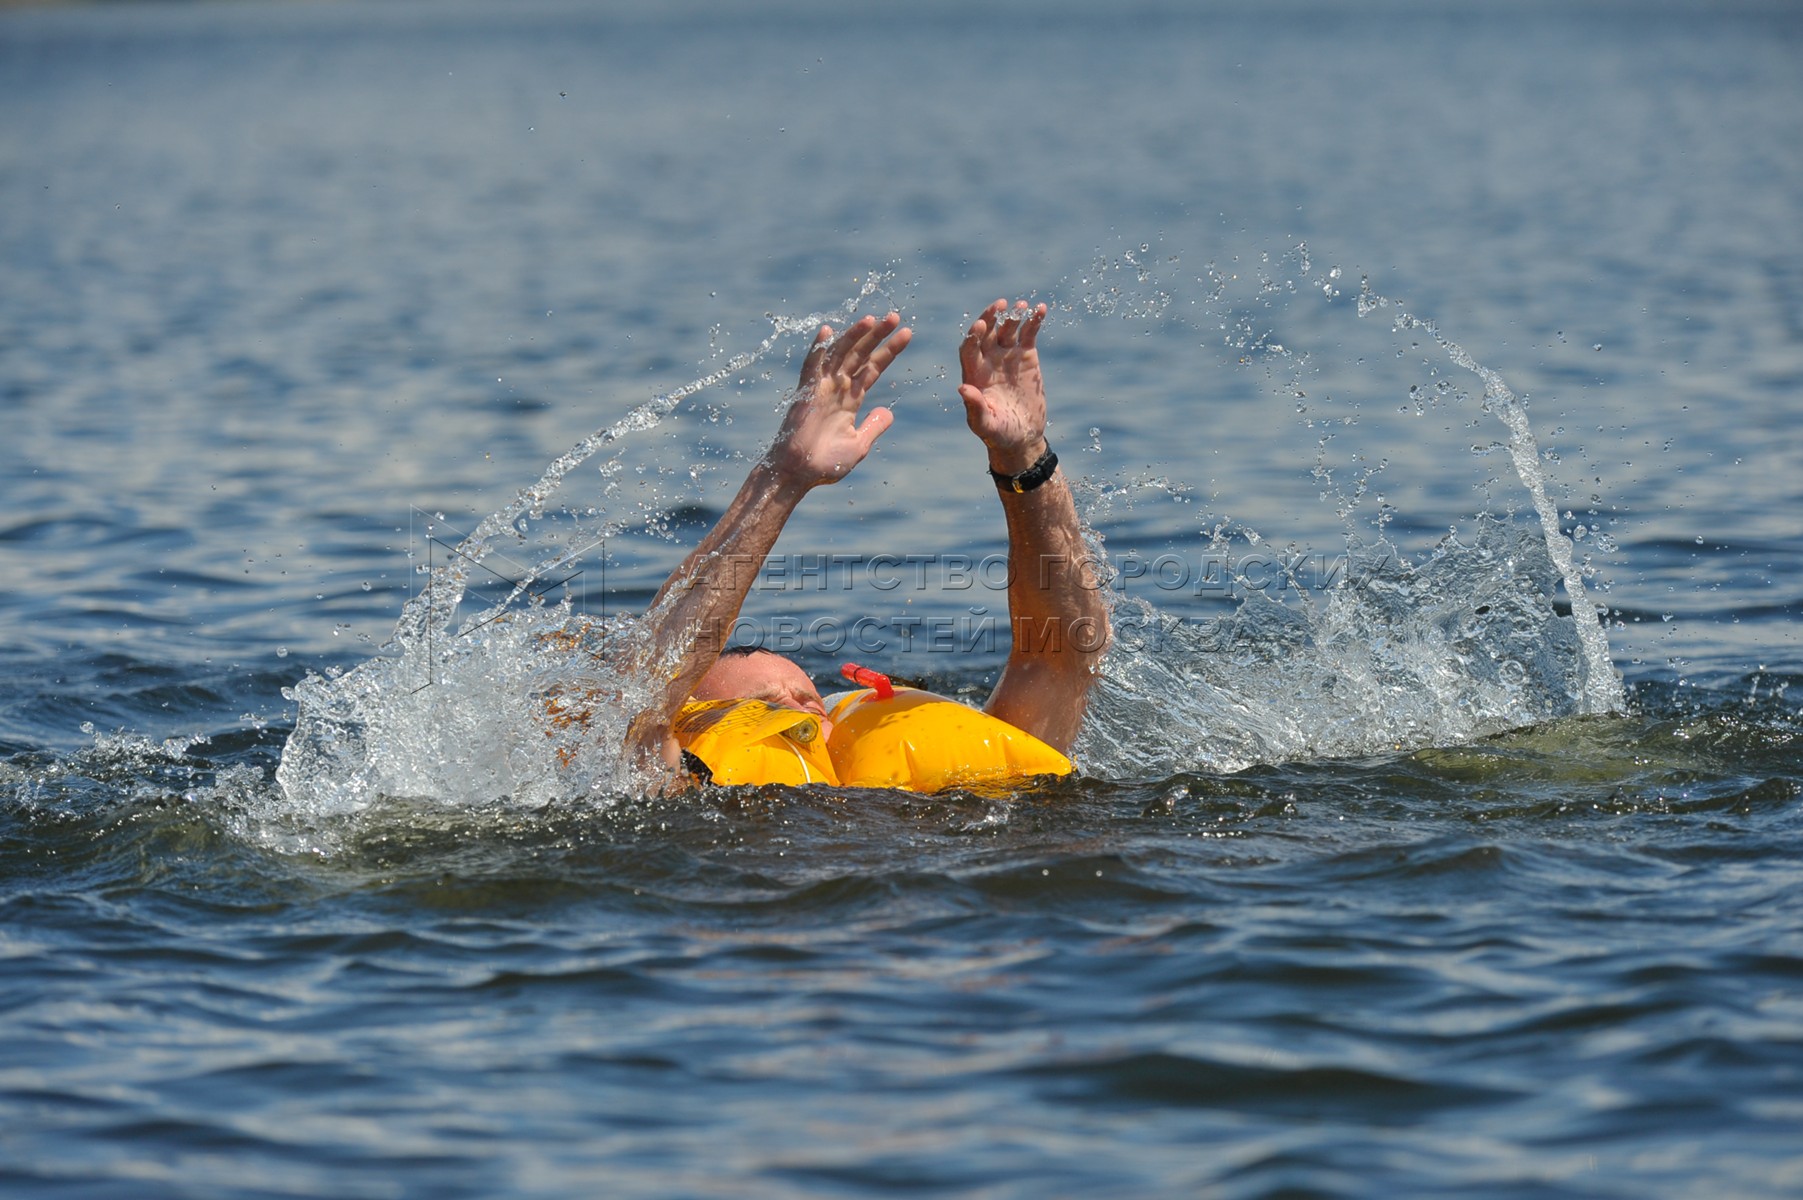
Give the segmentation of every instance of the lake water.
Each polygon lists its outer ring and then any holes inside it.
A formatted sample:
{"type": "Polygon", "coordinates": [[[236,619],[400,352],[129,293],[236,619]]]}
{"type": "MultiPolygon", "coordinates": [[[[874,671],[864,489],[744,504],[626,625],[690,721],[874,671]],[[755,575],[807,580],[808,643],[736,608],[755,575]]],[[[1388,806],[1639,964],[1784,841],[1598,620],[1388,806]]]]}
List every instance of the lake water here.
{"type": "Polygon", "coordinates": [[[1797,686],[1803,656],[1803,13],[1789,4],[1162,3],[872,9],[691,0],[646,15],[630,4],[97,4],[0,12],[0,1191],[17,1196],[1477,1195],[1618,1197],[1803,1195],[1803,780],[1797,686]],[[999,295],[1045,299],[1052,436],[1112,565],[1117,640],[1069,782],[1007,796],[777,790],[647,796],[612,760],[606,710],[572,759],[545,735],[533,697],[567,668],[533,634],[572,623],[619,634],[714,517],[768,435],[814,325],[896,306],[917,337],[881,390],[898,422],[855,476],[808,499],[746,605],[747,635],[792,648],[824,684],[847,657],[978,700],[999,668],[1001,517],[955,399],[957,337],[999,295]],[[555,493],[521,499],[574,446],[555,493]]]}

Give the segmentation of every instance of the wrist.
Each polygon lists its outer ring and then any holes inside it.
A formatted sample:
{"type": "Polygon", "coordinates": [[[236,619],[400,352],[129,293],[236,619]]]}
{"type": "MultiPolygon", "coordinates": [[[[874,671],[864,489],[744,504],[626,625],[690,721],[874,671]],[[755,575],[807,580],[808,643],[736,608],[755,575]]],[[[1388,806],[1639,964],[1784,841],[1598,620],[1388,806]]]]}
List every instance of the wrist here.
{"type": "Polygon", "coordinates": [[[1025,469],[1017,472],[1003,472],[992,469],[988,472],[1003,494],[1022,494],[1036,490],[1051,480],[1059,464],[1059,459],[1048,445],[1043,454],[1025,469]]]}
{"type": "Polygon", "coordinates": [[[990,472],[995,475],[1012,476],[1027,471],[1050,451],[1049,443],[1044,435],[1040,434],[1023,443],[1012,446],[988,445],[988,464],[990,472]]]}
{"type": "Polygon", "coordinates": [[[767,456],[752,467],[748,480],[764,502],[794,507],[820,480],[803,471],[784,466],[771,456],[767,456]]]}

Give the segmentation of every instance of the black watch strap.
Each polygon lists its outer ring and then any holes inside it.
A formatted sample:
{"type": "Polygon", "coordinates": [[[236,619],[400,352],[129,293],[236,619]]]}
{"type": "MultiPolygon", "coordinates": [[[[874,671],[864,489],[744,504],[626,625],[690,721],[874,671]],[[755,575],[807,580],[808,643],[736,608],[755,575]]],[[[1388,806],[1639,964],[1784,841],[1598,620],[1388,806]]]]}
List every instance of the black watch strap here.
{"type": "Polygon", "coordinates": [[[1058,466],[1058,457],[1048,444],[1045,453],[1025,471],[1015,475],[1007,475],[990,469],[988,472],[1001,492],[1024,493],[1034,490],[1049,480],[1058,466]]]}

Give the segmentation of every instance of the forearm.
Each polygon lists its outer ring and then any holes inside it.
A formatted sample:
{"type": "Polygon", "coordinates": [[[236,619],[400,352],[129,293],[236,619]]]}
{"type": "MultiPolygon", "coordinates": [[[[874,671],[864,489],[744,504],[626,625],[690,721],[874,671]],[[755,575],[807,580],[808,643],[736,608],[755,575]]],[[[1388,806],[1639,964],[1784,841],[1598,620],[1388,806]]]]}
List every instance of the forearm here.
{"type": "MultiPolygon", "coordinates": [[[[1064,752],[1074,745],[1099,664],[1110,640],[1108,608],[1102,593],[1100,569],[1084,539],[1070,488],[1060,472],[1028,492],[1000,491],[1009,536],[1010,570],[1008,589],[1011,641],[1008,660],[987,707],[992,714],[1030,732],[1064,752]]],[[[1032,464],[1010,464],[1006,458],[994,469],[1012,475],[1032,464]]]]}
{"type": "Polygon", "coordinates": [[[1108,608],[1103,597],[1098,566],[1082,535],[1071,491],[1062,474],[1058,474],[1029,493],[1000,493],[1011,548],[1008,598],[1011,632],[1010,666],[1023,660],[1045,659],[1061,671],[1089,674],[1109,640],[1108,608]]]}
{"type": "Polygon", "coordinates": [[[662,586],[647,616],[638,669],[653,678],[653,697],[631,723],[627,738],[629,750],[661,754],[668,763],[675,753],[668,729],[676,712],[718,660],[746,596],[794,509],[813,487],[838,481],[863,461],[893,418],[888,408],[874,407],[858,417],[869,389],[912,338],[893,311],[883,318],[864,316],[836,339],[828,326],[821,327],[804,362],[797,391],[769,450],[753,467],[723,517],[662,586]]]}
{"type": "Polygon", "coordinates": [[[659,681],[657,699],[633,722],[632,742],[652,749],[676,712],[717,659],[765,560],[808,487],[778,472],[766,458],[754,466],[724,514],[709,533],[665,582],[649,610],[643,665],[659,681]]]}
{"type": "Polygon", "coordinates": [[[778,471],[766,456],[755,464],[727,509],[704,538],[667,579],[650,606],[657,613],[668,603],[692,603],[696,582],[705,577],[710,587],[731,585],[738,588],[732,607],[734,617],[762,564],[791,515],[810,487],[794,482],[778,471]],[[750,568],[741,576],[740,568],[749,560],[750,568]]]}

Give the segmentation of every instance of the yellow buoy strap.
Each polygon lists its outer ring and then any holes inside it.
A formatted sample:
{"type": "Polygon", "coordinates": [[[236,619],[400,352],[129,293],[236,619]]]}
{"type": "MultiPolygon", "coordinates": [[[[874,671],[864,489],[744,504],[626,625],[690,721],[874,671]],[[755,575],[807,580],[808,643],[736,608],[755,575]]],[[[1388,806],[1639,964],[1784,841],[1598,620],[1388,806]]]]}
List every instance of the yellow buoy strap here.
{"type": "Polygon", "coordinates": [[[672,732],[680,739],[691,739],[710,732],[717,736],[754,741],[778,735],[798,744],[809,744],[819,737],[820,729],[819,719],[810,713],[775,706],[763,701],[725,699],[712,701],[692,701],[681,708],[672,723],[672,732]]]}

